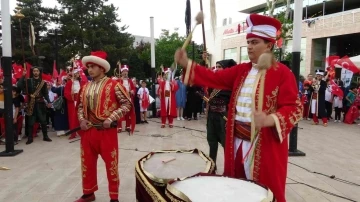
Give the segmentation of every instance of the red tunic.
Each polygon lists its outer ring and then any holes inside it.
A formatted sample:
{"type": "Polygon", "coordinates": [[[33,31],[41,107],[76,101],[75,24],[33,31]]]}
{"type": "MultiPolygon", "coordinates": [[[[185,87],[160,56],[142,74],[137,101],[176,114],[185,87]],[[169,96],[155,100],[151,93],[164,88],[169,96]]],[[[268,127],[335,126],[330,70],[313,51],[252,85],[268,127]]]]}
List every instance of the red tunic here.
{"type": "Polygon", "coordinates": [[[178,90],[178,86],[176,81],[174,81],[170,82],[170,95],[169,99],[168,110],[166,109],[165,96],[165,86],[166,82],[167,81],[163,80],[159,82],[158,94],[160,98],[161,108],[161,117],[171,116],[172,117],[177,117],[176,106],[176,91],[178,90]]]}
{"type": "MultiPolygon", "coordinates": [[[[130,89],[128,90],[133,91],[133,93],[132,95],[129,91],[128,93],[132,99],[134,99],[135,91],[136,93],[136,88],[131,79],[127,79],[129,83],[130,89]]],[[[123,79],[118,79],[119,83],[123,85],[124,89],[126,90],[125,86],[123,84],[123,79]]]]}
{"type": "MultiPolygon", "coordinates": [[[[286,138],[294,126],[302,118],[302,105],[298,95],[298,87],[294,75],[285,65],[278,63],[278,67],[272,67],[267,70],[260,70],[254,86],[257,86],[256,92],[252,98],[253,109],[260,110],[265,112],[273,117],[276,126],[272,127],[262,128],[258,135],[258,140],[255,145],[254,156],[250,169],[252,180],[257,181],[269,187],[272,191],[279,202],[285,202],[285,187],[287,171],[288,153],[288,142],[286,138]]],[[[234,67],[215,72],[194,63],[189,62],[183,76],[185,84],[205,86],[213,88],[233,91],[229,105],[228,118],[226,129],[225,157],[224,174],[226,176],[235,177],[234,142],[234,127],[237,101],[239,93],[248,74],[252,67],[251,63],[240,64],[234,67]]],[[[254,142],[255,132],[253,117],[251,126],[252,130],[251,141],[254,142]]]]}
{"type": "MultiPolygon", "coordinates": [[[[72,94],[73,81],[71,80],[70,80],[65,84],[64,91],[64,96],[67,101],[68,115],[69,121],[69,125],[70,129],[73,129],[79,126],[79,122],[77,118],[77,113],[75,109],[76,109],[75,102],[77,100],[78,94],[72,94]]],[[[87,83],[81,82],[80,83],[80,88],[86,84],[87,83]]],[[[74,133],[73,135],[75,135],[74,133]]]]}

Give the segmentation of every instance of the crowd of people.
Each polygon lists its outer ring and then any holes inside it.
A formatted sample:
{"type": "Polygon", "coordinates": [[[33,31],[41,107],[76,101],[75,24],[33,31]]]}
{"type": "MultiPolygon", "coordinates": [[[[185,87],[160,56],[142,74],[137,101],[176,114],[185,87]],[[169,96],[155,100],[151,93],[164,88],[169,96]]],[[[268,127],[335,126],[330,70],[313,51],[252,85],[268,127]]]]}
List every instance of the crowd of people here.
{"type": "Polygon", "coordinates": [[[335,123],[343,122],[347,124],[356,124],[356,120],[359,118],[360,102],[360,83],[352,83],[345,87],[343,81],[337,78],[329,78],[328,74],[321,70],[316,70],[314,79],[313,74],[308,74],[307,78],[301,77],[299,87],[301,96],[304,104],[303,119],[308,120],[313,120],[313,124],[318,125],[319,123],[319,118],[321,118],[324,126],[327,126],[329,121],[331,120],[335,123]]]}

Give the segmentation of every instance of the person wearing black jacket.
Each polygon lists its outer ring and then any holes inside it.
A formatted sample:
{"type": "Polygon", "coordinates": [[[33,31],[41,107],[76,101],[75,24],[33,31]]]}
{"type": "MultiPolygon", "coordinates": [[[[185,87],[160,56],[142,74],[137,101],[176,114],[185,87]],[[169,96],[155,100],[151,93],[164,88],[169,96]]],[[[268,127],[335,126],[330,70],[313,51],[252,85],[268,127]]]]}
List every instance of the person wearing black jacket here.
{"type": "Polygon", "coordinates": [[[311,112],[313,115],[313,119],[314,123],[312,124],[318,125],[319,123],[318,117],[320,117],[322,120],[325,127],[327,126],[328,122],[327,116],[325,108],[325,92],[327,88],[327,84],[325,80],[327,79],[327,75],[323,80],[324,75],[324,71],[322,70],[316,70],[316,81],[314,81],[312,87],[313,85],[314,92],[312,93],[311,108],[311,112]]]}
{"type": "MultiPolygon", "coordinates": [[[[226,120],[224,119],[227,115],[229,100],[230,102],[231,91],[226,91],[218,89],[209,89],[208,92],[209,96],[207,120],[207,139],[209,146],[209,155],[212,160],[216,163],[218,147],[219,142],[224,148],[225,144],[225,139],[226,129],[225,131],[226,120]]],[[[229,68],[236,65],[236,62],[231,59],[229,60],[224,60],[216,62],[216,67],[215,71],[220,71],[226,68],[229,68]]]]}

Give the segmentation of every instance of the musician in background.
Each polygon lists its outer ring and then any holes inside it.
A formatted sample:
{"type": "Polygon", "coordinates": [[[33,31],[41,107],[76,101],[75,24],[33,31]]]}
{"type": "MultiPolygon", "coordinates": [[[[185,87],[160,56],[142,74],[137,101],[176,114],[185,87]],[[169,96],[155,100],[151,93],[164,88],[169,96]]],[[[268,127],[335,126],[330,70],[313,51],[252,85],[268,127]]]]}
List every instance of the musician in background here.
{"type": "MultiPolygon", "coordinates": [[[[326,112],[325,101],[325,92],[327,88],[327,84],[325,80],[324,81],[324,71],[319,69],[315,71],[316,75],[316,79],[312,84],[313,90],[311,102],[311,111],[314,125],[318,125],[319,123],[318,116],[322,119],[323,124],[326,128],[328,124],[328,120],[326,112]]],[[[327,79],[326,75],[325,79],[327,79]]]]}
{"type": "MultiPolygon", "coordinates": [[[[98,190],[97,175],[97,163],[98,155],[101,156],[105,163],[107,173],[109,193],[111,199],[110,202],[119,202],[118,198],[119,188],[118,159],[118,143],[117,130],[116,126],[112,126],[112,123],[117,121],[131,111],[132,116],[131,119],[135,121],[135,116],[131,99],[124,88],[118,82],[107,77],[106,74],[110,69],[110,64],[106,61],[107,53],[100,51],[92,52],[90,56],[83,57],[82,62],[87,68],[89,74],[92,78],[92,81],[86,84],[80,90],[77,108],[77,114],[82,131],[81,143],[81,163],[83,192],[83,196],[74,202],[86,202],[95,200],[95,196],[94,192],[98,190]],[[103,127],[97,128],[91,127],[91,124],[102,124],[103,127]]],[[[132,133],[136,123],[132,122],[132,133]]]]}
{"type": "MultiPolygon", "coordinates": [[[[118,81],[122,84],[126,91],[130,96],[132,100],[133,103],[134,99],[134,98],[136,90],[135,86],[133,82],[128,76],[129,70],[129,66],[127,65],[122,65],[121,68],[121,77],[118,81]]],[[[130,115],[128,114],[124,116],[124,117],[126,124],[126,131],[130,132],[130,122],[131,124],[130,115]]],[[[118,132],[122,132],[122,120],[119,121],[118,132]]]]}
{"type": "MultiPolygon", "coordinates": [[[[67,101],[67,105],[68,115],[69,119],[68,120],[70,129],[73,129],[79,126],[79,122],[77,118],[76,117],[76,101],[78,100],[78,96],[81,86],[85,84],[81,81],[80,73],[80,69],[75,69],[71,71],[73,73],[69,73],[67,81],[64,88],[64,96],[67,101]]],[[[77,137],[77,133],[73,133],[69,138],[69,139],[73,139],[77,137]]]]}
{"type": "Polygon", "coordinates": [[[226,127],[224,175],[229,177],[244,178],[258,182],[266,186],[273,192],[277,202],[286,202],[285,191],[288,157],[288,135],[294,126],[301,120],[303,108],[298,95],[298,84],[293,74],[288,67],[276,61],[272,51],[277,38],[277,32],[281,27],[281,23],[277,19],[257,14],[250,14],[247,19],[247,43],[248,55],[251,62],[242,64],[220,71],[214,72],[207,68],[203,67],[188,59],[186,50],[182,49],[176,51],[174,59],[183,68],[184,84],[189,85],[196,85],[225,90],[232,90],[229,106],[228,119],[226,127]]]}
{"type": "MultiPolygon", "coordinates": [[[[53,141],[48,137],[47,130],[47,126],[46,113],[47,109],[52,107],[49,97],[47,86],[45,81],[41,77],[42,68],[34,66],[32,68],[32,78],[26,79],[25,80],[26,70],[23,71],[23,77],[18,81],[17,86],[18,88],[23,90],[23,92],[27,93],[28,98],[28,102],[26,115],[28,119],[28,132],[32,133],[35,121],[38,121],[41,125],[43,136],[43,141],[49,142],[53,141]]],[[[28,139],[26,143],[27,145],[33,142],[33,134],[26,134],[28,135],[28,139]]]]}
{"type": "MultiPolygon", "coordinates": [[[[227,115],[229,100],[230,102],[231,91],[228,91],[216,89],[212,89],[208,89],[209,99],[207,113],[207,139],[209,146],[209,155],[212,160],[216,163],[218,148],[218,143],[220,143],[224,149],[225,147],[225,135],[226,131],[225,128],[226,122],[223,117],[227,115]]],[[[216,71],[221,71],[224,69],[229,68],[236,65],[236,62],[231,59],[229,60],[224,60],[216,62],[216,71]]]]}
{"type": "Polygon", "coordinates": [[[173,128],[173,120],[176,116],[177,118],[176,103],[176,91],[178,90],[178,86],[176,81],[172,79],[172,73],[170,69],[171,68],[166,68],[165,67],[164,72],[163,80],[159,80],[159,85],[158,94],[160,98],[160,102],[161,106],[160,111],[161,121],[162,123],[161,128],[165,128],[166,120],[167,119],[168,119],[168,123],[170,128],[173,128]]]}

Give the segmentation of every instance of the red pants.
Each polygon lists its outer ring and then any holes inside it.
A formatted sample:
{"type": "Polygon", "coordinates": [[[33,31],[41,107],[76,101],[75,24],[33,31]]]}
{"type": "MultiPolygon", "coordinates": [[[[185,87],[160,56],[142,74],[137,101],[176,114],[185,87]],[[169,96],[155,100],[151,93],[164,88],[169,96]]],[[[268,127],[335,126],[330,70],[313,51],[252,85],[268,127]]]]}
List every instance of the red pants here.
{"type": "Polygon", "coordinates": [[[174,117],[170,116],[165,117],[167,116],[162,116],[161,119],[162,124],[165,125],[166,123],[166,118],[168,118],[168,121],[169,125],[173,125],[173,118],[174,117]]]}
{"type": "Polygon", "coordinates": [[[303,118],[305,119],[309,117],[309,104],[304,104],[303,108],[304,106],[303,111],[303,118]]]}
{"type": "MultiPolygon", "coordinates": [[[[315,113],[314,115],[313,113],[313,119],[314,123],[317,123],[318,125],[319,122],[318,118],[315,113]]],[[[325,124],[329,122],[328,121],[327,118],[322,118],[322,122],[325,124]]]]}
{"type": "Polygon", "coordinates": [[[83,194],[89,194],[93,193],[98,190],[97,177],[97,163],[98,155],[101,156],[105,163],[107,173],[109,194],[111,199],[118,200],[119,185],[120,181],[118,171],[118,146],[117,129],[113,128],[104,130],[98,130],[95,128],[91,128],[88,130],[83,132],[83,135],[81,139],[81,164],[82,172],[83,194]]]}
{"type": "MultiPolygon", "coordinates": [[[[272,182],[271,184],[267,184],[259,180],[258,182],[268,187],[273,193],[275,197],[277,202],[286,202],[285,195],[285,185],[281,183],[277,183],[276,184],[277,180],[270,180],[272,182]]],[[[242,162],[243,158],[242,149],[242,143],[241,143],[237,151],[236,157],[235,160],[235,178],[243,179],[247,179],[246,176],[245,172],[244,165],[242,162]]],[[[269,176],[267,177],[271,177],[274,179],[276,179],[276,176],[269,176]]],[[[261,169],[265,169],[267,168],[263,168],[261,169]]]]}

